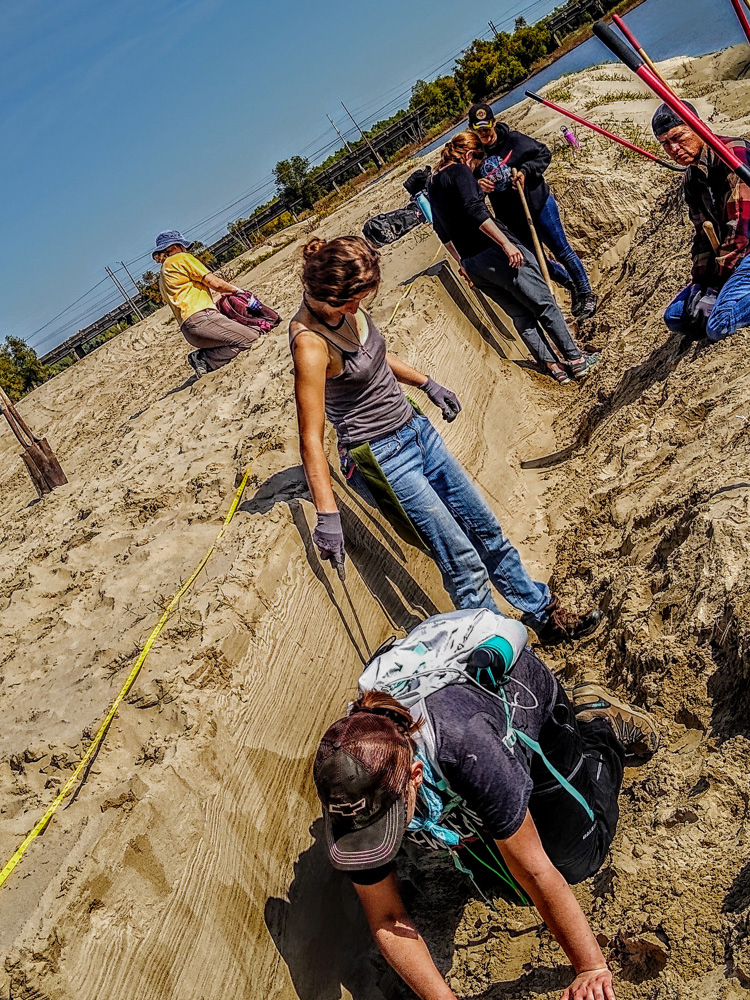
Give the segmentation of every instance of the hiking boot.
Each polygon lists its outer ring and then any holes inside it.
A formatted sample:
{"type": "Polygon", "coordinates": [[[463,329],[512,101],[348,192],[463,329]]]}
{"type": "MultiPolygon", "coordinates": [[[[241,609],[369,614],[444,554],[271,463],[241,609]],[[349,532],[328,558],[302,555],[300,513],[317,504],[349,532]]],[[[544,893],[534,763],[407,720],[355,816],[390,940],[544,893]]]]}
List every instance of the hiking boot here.
{"type": "Polygon", "coordinates": [[[591,634],[596,630],[603,618],[603,613],[596,608],[583,614],[579,614],[558,606],[557,599],[554,597],[547,609],[548,617],[542,626],[535,630],[539,643],[545,646],[550,646],[582,638],[591,634]]]}
{"type": "Polygon", "coordinates": [[[582,380],[587,377],[592,367],[599,361],[601,357],[600,353],[593,353],[589,354],[583,353],[580,359],[567,363],[571,373],[576,380],[582,380]]]}
{"type": "Polygon", "coordinates": [[[595,718],[602,718],[609,722],[627,754],[653,754],[658,748],[660,739],[658,730],[648,713],[618,700],[602,686],[594,682],[584,681],[573,688],[572,704],[577,719],[582,722],[590,721],[595,718]]]}
{"type": "Polygon", "coordinates": [[[188,363],[193,369],[197,377],[199,378],[209,373],[211,370],[202,355],[201,350],[196,350],[188,354],[187,359],[188,363]]]}
{"type": "Polygon", "coordinates": [[[574,292],[571,308],[572,315],[577,319],[588,319],[594,316],[597,310],[598,296],[594,293],[590,291],[584,293],[574,292]]]}

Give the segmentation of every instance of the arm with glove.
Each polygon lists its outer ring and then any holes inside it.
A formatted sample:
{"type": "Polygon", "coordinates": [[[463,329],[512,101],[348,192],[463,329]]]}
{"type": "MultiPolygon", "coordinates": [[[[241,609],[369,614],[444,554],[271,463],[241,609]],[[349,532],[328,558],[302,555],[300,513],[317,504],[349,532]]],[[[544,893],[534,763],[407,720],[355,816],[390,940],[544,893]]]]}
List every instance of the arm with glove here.
{"type": "Polygon", "coordinates": [[[388,353],[386,359],[398,382],[405,385],[419,388],[424,391],[430,401],[440,409],[444,420],[451,423],[461,410],[461,405],[455,393],[407,364],[393,354],[388,353]]]}
{"type": "Polygon", "coordinates": [[[300,453],[305,474],[317,515],[317,522],[312,536],[322,560],[329,560],[340,574],[345,561],[345,545],[341,522],[331,482],[329,466],[324,447],[325,409],[325,380],[329,359],[327,347],[316,334],[303,332],[298,335],[293,345],[295,393],[300,439],[300,453]]]}

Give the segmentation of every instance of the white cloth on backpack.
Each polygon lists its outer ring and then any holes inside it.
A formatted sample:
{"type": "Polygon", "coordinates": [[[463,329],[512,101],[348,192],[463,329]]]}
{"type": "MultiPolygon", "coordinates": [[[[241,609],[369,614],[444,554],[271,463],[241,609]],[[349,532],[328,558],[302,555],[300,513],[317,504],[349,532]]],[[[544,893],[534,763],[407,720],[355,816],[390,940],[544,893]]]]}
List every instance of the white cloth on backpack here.
{"type": "Polygon", "coordinates": [[[415,721],[421,722],[421,728],[414,736],[415,741],[424,749],[433,768],[442,777],[436,757],[435,733],[426,710],[425,698],[451,683],[466,682],[470,654],[483,642],[497,635],[505,638],[514,650],[514,663],[525,647],[528,635],[523,623],[486,609],[470,609],[451,612],[430,617],[370,662],[359,677],[358,690],[360,695],[370,690],[386,691],[409,709],[415,721]]]}

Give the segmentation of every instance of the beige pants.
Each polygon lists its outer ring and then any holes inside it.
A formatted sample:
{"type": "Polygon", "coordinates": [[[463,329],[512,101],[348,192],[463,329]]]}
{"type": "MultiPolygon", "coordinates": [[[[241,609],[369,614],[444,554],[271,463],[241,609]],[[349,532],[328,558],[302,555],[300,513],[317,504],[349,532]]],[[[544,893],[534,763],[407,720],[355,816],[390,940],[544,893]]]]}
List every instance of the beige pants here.
{"type": "Polygon", "coordinates": [[[227,364],[241,352],[250,348],[260,335],[257,330],[245,326],[226,317],[216,309],[205,309],[188,317],[181,325],[181,331],[187,342],[194,347],[200,349],[202,358],[206,361],[211,370],[215,370],[227,364]]]}

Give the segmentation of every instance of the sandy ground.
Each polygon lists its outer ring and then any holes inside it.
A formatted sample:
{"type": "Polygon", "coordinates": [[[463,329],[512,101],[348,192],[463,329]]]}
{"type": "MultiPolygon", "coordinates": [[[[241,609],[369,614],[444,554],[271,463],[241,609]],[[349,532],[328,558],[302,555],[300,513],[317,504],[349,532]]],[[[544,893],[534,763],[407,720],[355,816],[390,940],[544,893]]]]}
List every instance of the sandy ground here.
{"type": "MultiPolygon", "coordinates": [[[[241,470],[252,463],[252,484],[222,544],[159,640],[85,781],[0,891],[0,996],[41,1000],[248,1000],[392,1000],[409,995],[373,950],[352,890],[325,862],[310,765],[318,737],[346,705],[365,655],[383,639],[450,605],[435,568],[343,487],[338,489],[351,558],[346,590],[318,561],[309,535],[314,518],[299,464],[289,350],[281,327],[227,367],[195,383],[185,363],[187,347],[163,309],[28,396],[20,410],[53,442],[71,483],[37,504],[8,433],[0,434],[3,560],[0,569],[0,864],[31,828],[79,758],[163,607],[215,537],[241,470]]],[[[577,892],[614,969],[623,1000],[735,999],[750,987],[750,857],[747,790],[750,623],[749,332],[709,349],[667,335],[659,312],[687,278],[689,233],[674,176],[592,139],[579,159],[558,156],[550,170],[570,234],[594,276],[602,308],[578,335],[604,358],[584,387],[560,387],[530,368],[516,347],[506,360],[470,324],[433,276],[416,277],[433,262],[439,244],[425,226],[383,252],[384,281],[372,312],[386,328],[392,348],[459,392],[465,411],[444,435],[488,498],[534,572],[554,577],[564,599],[578,607],[595,600],[606,612],[606,625],[592,638],[547,660],[566,677],[596,676],[653,712],[664,730],[663,747],[650,763],[627,772],[620,829],[608,865],[577,892]],[[524,473],[519,462],[574,445],[568,462],[524,473]]],[[[563,956],[533,911],[477,901],[450,867],[430,859],[418,875],[404,862],[405,892],[434,953],[458,995],[476,1000],[556,996],[570,977],[563,956]]],[[[662,66],[720,132],[745,134],[750,103],[745,46],[714,56],[662,66]]],[[[299,303],[301,244],[315,223],[299,226],[300,239],[240,279],[288,318],[299,303]]],[[[400,168],[313,228],[324,237],[358,231],[366,217],[405,202],[401,181],[412,165],[400,168]]],[[[627,71],[606,66],[569,77],[571,107],[642,85],[602,78],[627,71]]],[[[507,114],[512,124],[552,141],[560,121],[528,100],[507,114]]],[[[647,123],[656,101],[631,99],[593,108],[591,118],[647,123]]]]}

